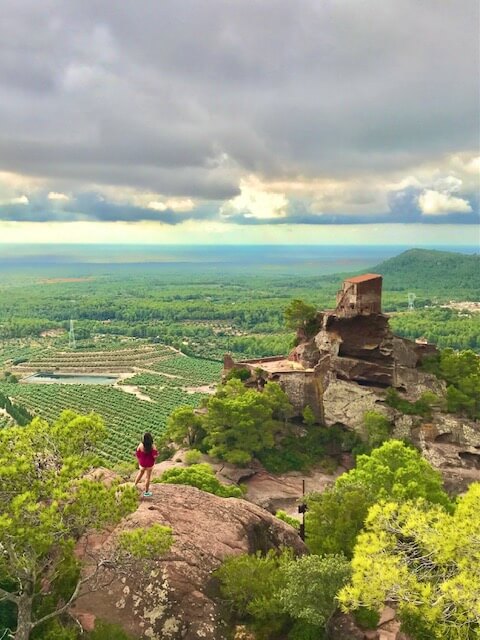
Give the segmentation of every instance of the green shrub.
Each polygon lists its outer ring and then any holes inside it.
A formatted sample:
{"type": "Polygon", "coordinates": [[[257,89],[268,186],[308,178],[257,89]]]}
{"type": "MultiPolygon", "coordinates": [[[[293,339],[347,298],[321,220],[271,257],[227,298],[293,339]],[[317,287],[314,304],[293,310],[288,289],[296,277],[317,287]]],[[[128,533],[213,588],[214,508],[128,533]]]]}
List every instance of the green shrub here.
{"type": "Polygon", "coordinates": [[[293,560],[293,552],[287,549],[280,553],[271,550],[263,556],[259,551],[253,555],[246,554],[227,558],[223,564],[215,573],[220,582],[220,588],[222,596],[230,606],[238,619],[250,623],[261,637],[266,638],[274,637],[288,624],[288,616],[284,613],[276,595],[284,583],[284,577],[280,569],[293,560]]]}
{"type": "Polygon", "coordinates": [[[425,417],[431,416],[432,411],[432,407],[440,402],[440,400],[436,395],[431,392],[427,391],[421,395],[419,399],[413,403],[401,397],[396,389],[390,387],[386,392],[385,400],[388,405],[407,415],[419,415],[425,417]]]}
{"type": "MultiPolygon", "coordinates": [[[[77,640],[79,636],[77,627],[71,626],[64,626],[59,619],[53,619],[39,626],[31,632],[30,636],[31,640],[77,640]]],[[[9,636],[5,636],[7,639],[9,636]]]]}
{"type": "Polygon", "coordinates": [[[398,440],[389,440],[368,455],[358,456],[356,468],[340,476],[336,480],[334,485],[320,494],[310,494],[307,499],[309,509],[306,515],[306,531],[307,543],[311,552],[316,554],[341,553],[348,557],[352,556],[357,537],[363,527],[369,508],[380,500],[391,500],[395,499],[404,501],[421,498],[429,502],[451,508],[451,502],[444,491],[441,475],[415,449],[398,440]]]}
{"type": "Polygon", "coordinates": [[[284,610],[295,620],[300,620],[309,625],[314,625],[322,629],[326,628],[337,606],[336,595],[351,577],[351,567],[347,559],[342,555],[327,555],[323,556],[311,555],[305,555],[292,562],[284,565],[281,569],[285,581],[278,594],[278,598],[284,610]]]}
{"type": "Polygon", "coordinates": [[[308,427],[312,427],[317,421],[317,420],[313,411],[309,405],[307,405],[303,411],[302,414],[303,421],[308,427]]]}
{"type": "Polygon", "coordinates": [[[327,474],[332,475],[334,474],[338,467],[338,462],[335,458],[329,457],[325,457],[320,463],[320,467],[323,472],[327,474]]]}
{"type": "Polygon", "coordinates": [[[292,627],[288,633],[288,640],[323,640],[326,638],[326,634],[324,630],[319,627],[315,625],[310,624],[302,620],[296,620],[292,627]]]}
{"type": "Polygon", "coordinates": [[[135,640],[135,638],[124,631],[120,625],[112,624],[99,620],[95,620],[95,629],[85,636],[86,640],[135,640]]]}
{"type": "MultiPolygon", "coordinates": [[[[329,467],[328,456],[339,455],[344,449],[345,433],[341,427],[335,425],[331,427],[313,426],[302,435],[290,432],[275,447],[261,452],[258,457],[267,470],[273,473],[284,473],[290,471],[307,471],[320,463],[324,463],[329,467]]],[[[357,441],[354,435],[353,440],[357,441]]]]}
{"type": "Polygon", "coordinates": [[[190,449],[192,450],[188,450],[185,454],[185,463],[188,465],[198,464],[201,460],[202,458],[202,453],[197,449],[190,449]]]}
{"type": "Polygon", "coordinates": [[[250,378],[251,377],[251,373],[249,369],[247,368],[235,368],[230,370],[226,376],[226,380],[237,379],[244,381],[250,378]]]}
{"type": "Polygon", "coordinates": [[[285,511],[281,510],[278,510],[275,515],[276,517],[298,530],[300,529],[300,521],[296,518],[288,515],[285,511]]]}
{"type": "Polygon", "coordinates": [[[376,629],[377,626],[380,619],[380,614],[375,610],[369,609],[365,607],[361,607],[354,611],[354,617],[357,624],[363,628],[368,629],[376,629]]]}
{"type": "Polygon", "coordinates": [[[157,483],[179,484],[188,485],[196,487],[201,490],[222,497],[242,497],[243,493],[242,489],[235,485],[224,485],[217,479],[211,466],[207,463],[194,464],[186,468],[171,468],[164,472],[160,478],[152,480],[157,483]]]}
{"type": "Polygon", "coordinates": [[[365,411],[363,422],[366,435],[366,443],[371,450],[380,446],[389,438],[391,430],[391,425],[387,418],[383,414],[373,411],[365,411]]]}
{"type": "Polygon", "coordinates": [[[163,554],[167,553],[173,543],[172,528],[158,524],[154,524],[148,527],[122,531],[118,538],[118,547],[120,551],[140,560],[143,559],[156,559],[163,554]]]}

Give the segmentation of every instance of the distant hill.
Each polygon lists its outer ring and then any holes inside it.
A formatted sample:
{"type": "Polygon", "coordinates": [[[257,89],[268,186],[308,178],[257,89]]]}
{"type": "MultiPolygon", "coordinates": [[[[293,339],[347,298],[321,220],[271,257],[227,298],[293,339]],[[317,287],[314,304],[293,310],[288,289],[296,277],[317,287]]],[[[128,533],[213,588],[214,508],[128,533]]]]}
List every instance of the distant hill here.
{"type": "Polygon", "coordinates": [[[476,254],[472,255],[434,250],[418,249],[411,249],[376,266],[371,270],[384,276],[385,289],[392,291],[416,290],[443,298],[480,300],[480,255],[476,254]]]}

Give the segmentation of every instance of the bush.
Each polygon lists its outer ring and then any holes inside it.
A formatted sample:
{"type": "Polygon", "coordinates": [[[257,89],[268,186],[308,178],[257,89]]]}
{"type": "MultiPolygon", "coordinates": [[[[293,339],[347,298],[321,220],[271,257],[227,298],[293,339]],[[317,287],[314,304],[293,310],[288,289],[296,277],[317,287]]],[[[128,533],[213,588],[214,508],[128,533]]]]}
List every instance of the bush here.
{"type": "Polygon", "coordinates": [[[242,497],[243,493],[242,489],[235,485],[224,485],[217,479],[211,465],[205,463],[200,464],[194,464],[186,468],[174,468],[166,470],[159,479],[154,479],[153,483],[159,483],[180,484],[193,486],[203,491],[222,497],[242,497]]]}
{"type": "Polygon", "coordinates": [[[118,540],[118,546],[119,550],[139,560],[146,559],[156,559],[163,554],[167,553],[173,543],[172,528],[158,524],[154,524],[148,527],[122,531],[119,535],[118,540]]]}
{"type": "Polygon", "coordinates": [[[287,549],[280,553],[270,550],[265,556],[258,552],[254,555],[243,554],[239,556],[229,557],[215,573],[220,582],[221,595],[231,607],[238,619],[251,623],[257,632],[264,638],[274,637],[288,624],[288,617],[283,612],[277,597],[277,593],[284,584],[284,577],[280,569],[293,560],[293,552],[287,549]]]}
{"type": "Polygon", "coordinates": [[[284,586],[280,589],[278,597],[284,611],[288,613],[293,619],[300,620],[309,625],[313,625],[325,630],[329,621],[336,609],[336,594],[347,582],[351,575],[350,564],[343,555],[327,555],[322,557],[314,555],[305,555],[283,566],[281,570],[284,577],[284,586]]]}
{"type": "Polygon", "coordinates": [[[380,446],[390,437],[391,426],[389,421],[383,414],[373,411],[365,412],[363,421],[366,434],[366,443],[371,450],[380,446]]]}
{"type": "Polygon", "coordinates": [[[260,638],[277,638],[280,633],[288,631],[288,638],[296,640],[318,640],[324,637],[324,632],[336,607],[335,593],[347,582],[351,574],[349,562],[342,556],[303,556],[295,559],[291,550],[286,549],[279,553],[271,550],[266,554],[245,555],[228,558],[216,573],[221,585],[221,593],[234,612],[237,618],[250,624],[255,630],[260,638]]]}
{"type": "MultiPolygon", "coordinates": [[[[78,628],[71,626],[65,626],[57,619],[53,619],[33,630],[30,635],[31,640],[78,640],[78,628]]],[[[12,637],[10,636],[5,636],[5,638],[12,637]]],[[[123,640],[120,637],[119,640],[123,640]]]]}
{"type": "Polygon", "coordinates": [[[397,440],[390,440],[368,455],[358,456],[356,468],[340,476],[332,487],[319,494],[312,494],[306,497],[309,509],[306,515],[306,530],[307,542],[311,552],[321,555],[327,553],[342,553],[348,557],[352,556],[357,537],[363,527],[369,508],[381,499],[413,500],[417,498],[451,509],[451,503],[443,488],[441,476],[416,450],[397,440]]]}
{"type": "Polygon", "coordinates": [[[85,636],[86,640],[136,640],[124,631],[120,625],[112,624],[99,620],[95,620],[95,629],[85,636]]]}
{"type": "Polygon", "coordinates": [[[320,463],[331,469],[335,462],[328,462],[331,455],[339,455],[344,449],[345,433],[341,427],[335,425],[331,427],[312,426],[304,435],[291,433],[282,438],[275,448],[262,451],[258,457],[267,470],[273,473],[284,473],[290,471],[307,471],[312,467],[320,463]]]}
{"type": "Polygon", "coordinates": [[[207,414],[201,418],[206,435],[203,442],[208,448],[208,454],[234,464],[247,464],[253,456],[265,449],[272,448],[275,442],[275,437],[278,432],[286,429],[286,417],[292,408],[286,395],[276,383],[269,382],[262,392],[246,388],[238,379],[232,379],[218,389],[216,395],[209,398],[207,402],[207,414]]]}
{"type": "Polygon", "coordinates": [[[325,631],[315,625],[312,625],[302,620],[297,620],[291,629],[288,634],[288,640],[323,640],[326,636],[325,631]]]}
{"type": "Polygon", "coordinates": [[[356,623],[363,628],[368,629],[376,629],[377,626],[380,619],[380,614],[375,610],[369,609],[365,607],[361,607],[353,612],[356,623]]]}
{"type": "Polygon", "coordinates": [[[321,470],[325,473],[330,475],[334,474],[338,467],[338,462],[335,458],[327,457],[321,461],[320,466],[321,470]]]}
{"type": "Polygon", "coordinates": [[[243,381],[247,380],[251,377],[251,373],[249,369],[245,368],[235,368],[230,370],[226,376],[226,380],[237,379],[243,381]]]}
{"type": "Polygon", "coordinates": [[[199,450],[195,449],[190,449],[192,450],[188,450],[185,454],[185,463],[188,465],[198,464],[202,458],[202,454],[199,450]]]}
{"type": "Polygon", "coordinates": [[[278,510],[275,515],[278,518],[284,522],[288,524],[294,528],[298,531],[300,528],[300,522],[297,518],[290,516],[284,511],[282,510],[278,510]]]}
{"type": "Polygon", "coordinates": [[[434,394],[428,391],[422,394],[418,400],[412,403],[400,396],[397,390],[393,388],[387,389],[385,400],[388,405],[407,415],[419,415],[425,417],[430,417],[432,412],[432,406],[439,403],[440,399],[434,394]]]}
{"type": "Polygon", "coordinates": [[[303,411],[302,414],[303,421],[307,426],[308,427],[313,427],[313,426],[317,421],[317,420],[313,411],[309,405],[307,405],[303,411]]]}

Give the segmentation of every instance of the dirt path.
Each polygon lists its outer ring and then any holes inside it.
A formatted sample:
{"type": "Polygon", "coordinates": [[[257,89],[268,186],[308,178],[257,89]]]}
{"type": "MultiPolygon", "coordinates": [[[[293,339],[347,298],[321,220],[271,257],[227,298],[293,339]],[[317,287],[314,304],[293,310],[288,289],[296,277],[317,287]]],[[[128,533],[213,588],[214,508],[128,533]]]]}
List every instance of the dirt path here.
{"type": "Polygon", "coordinates": [[[186,392],[190,394],[197,393],[207,394],[211,395],[215,394],[216,390],[216,385],[204,385],[200,386],[196,386],[184,387],[183,388],[186,392]]]}
{"type": "Polygon", "coordinates": [[[149,402],[153,402],[153,400],[148,396],[140,391],[140,390],[137,386],[128,384],[119,384],[129,378],[133,377],[134,373],[124,373],[119,375],[117,380],[113,387],[136,396],[138,399],[149,402]]]}
{"type": "Polygon", "coordinates": [[[115,385],[113,386],[123,391],[134,395],[141,400],[149,402],[153,402],[153,400],[148,396],[142,393],[136,386],[132,385],[126,385],[115,385]]]}

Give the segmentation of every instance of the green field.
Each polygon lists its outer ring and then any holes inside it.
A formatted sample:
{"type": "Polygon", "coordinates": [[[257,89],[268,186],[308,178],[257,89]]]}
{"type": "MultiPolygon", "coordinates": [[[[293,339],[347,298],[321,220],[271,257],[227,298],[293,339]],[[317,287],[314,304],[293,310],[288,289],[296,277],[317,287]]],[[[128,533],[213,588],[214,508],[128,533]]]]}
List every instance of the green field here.
{"type": "MultiPolygon", "coordinates": [[[[0,281],[0,372],[10,372],[21,378],[38,371],[73,373],[117,373],[120,379],[116,387],[52,384],[0,384],[0,391],[34,414],[54,420],[64,407],[83,412],[95,411],[103,416],[110,432],[103,453],[112,462],[132,459],[132,453],[141,434],[148,429],[159,437],[172,410],[180,405],[198,406],[211,384],[219,383],[223,354],[230,351],[236,359],[289,353],[295,336],[285,328],[283,312],[293,298],[302,299],[320,309],[333,308],[337,290],[345,274],[314,274],[314,268],[302,265],[291,268],[254,264],[237,266],[226,271],[209,266],[159,267],[114,265],[92,267],[85,278],[80,270],[87,266],[69,267],[71,278],[58,277],[54,267],[46,274],[39,271],[7,273],[0,281]],[[74,318],[76,349],[69,346],[69,318],[74,318]]],[[[396,333],[413,339],[422,336],[442,347],[480,350],[480,313],[444,307],[452,301],[476,301],[480,300],[479,256],[413,249],[369,269],[384,274],[383,309],[391,315],[391,326],[396,333]],[[407,311],[407,292],[416,293],[415,311],[407,311]]],[[[11,419],[0,413],[0,427],[9,427],[11,419]]]]}
{"type": "MultiPolygon", "coordinates": [[[[144,432],[149,430],[158,438],[164,430],[167,418],[176,407],[184,405],[198,407],[205,396],[205,387],[220,382],[221,363],[179,355],[164,345],[151,345],[137,341],[135,345],[117,350],[104,350],[96,352],[58,351],[51,346],[40,351],[31,349],[31,359],[8,368],[18,376],[33,370],[55,370],[65,372],[90,372],[109,371],[130,374],[126,379],[120,379],[118,387],[80,384],[56,384],[0,383],[0,391],[14,402],[23,406],[31,413],[52,421],[65,409],[72,409],[81,413],[95,412],[103,417],[108,428],[108,438],[100,453],[111,463],[133,460],[134,451],[144,432]],[[157,373],[134,372],[143,368],[154,366],[157,373]],[[127,387],[139,394],[127,393],[127,387]]],[[[8,427],[13,423],[10,418],[0,413],[0,427],[8,427]]],[[[6,350],[1,357],[16,355],[14,351],[6,350]]],[[[4,360],[4,366],[12,363],[4,360]]]]}

